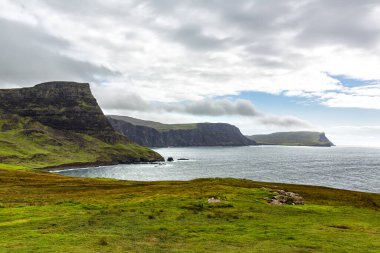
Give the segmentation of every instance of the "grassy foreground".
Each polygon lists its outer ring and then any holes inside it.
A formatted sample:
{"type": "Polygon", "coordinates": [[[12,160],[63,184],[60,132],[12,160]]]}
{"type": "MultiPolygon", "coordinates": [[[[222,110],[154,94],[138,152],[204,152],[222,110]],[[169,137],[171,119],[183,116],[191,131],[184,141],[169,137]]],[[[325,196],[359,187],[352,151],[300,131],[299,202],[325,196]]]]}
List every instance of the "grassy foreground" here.
{"type": "Polygon", "coordinates": [[[98,179],[73,178],[42,172],[6,170],[0,170],[0,252],[250,252],[379,252],[380,244],[380,195],[339,190],[318,187],[251,182],[246,180],[226,179],[202,179],[186,182],[134,182],[98,179]],[[273,196],[274,189],[283,189],[296,192],[304,196],[306,204],[302,206],[285,205],[279,206],[267,204],[263,198],[273,196]],[[223,201],[220,203],[208,204],[207,199],[214,195],[223,201]]]}

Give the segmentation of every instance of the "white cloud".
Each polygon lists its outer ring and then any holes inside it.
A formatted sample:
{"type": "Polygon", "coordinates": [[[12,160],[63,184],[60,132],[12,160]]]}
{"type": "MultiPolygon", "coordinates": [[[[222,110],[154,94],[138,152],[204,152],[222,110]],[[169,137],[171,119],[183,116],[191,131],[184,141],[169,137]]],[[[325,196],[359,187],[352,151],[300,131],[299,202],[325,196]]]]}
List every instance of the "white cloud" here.
{"type": "Polygon", "coordinates": [[[350,94],[340,94],[334,93],[336,94],[328,94],[330,98],[329,97],[326,101],[322,102],[323,104],[331,107],[352,108],[376,109],[380,109],[380,96],[374,96],[350,94]]]}
{"type": "Polygon", "coordinates": [[[160,1],[84,1],[80,3],[73,1],[54,1],[32,0],[27,2],[2,0],[3,6],[0,16],[13,20],[30,22],[50,34],[66,40],[71,46],[59,52],[77,60],[84,60],[123,74],[123,78],[105,77],[111,90],[114,83],[124,82],[127,90],[131,79],[137,93],[148,94],[148,99],[158,101],[175,101],[199,99],[207,97],[237,94],[242,91],[259,91],[277,94],[284,91],[290,94],[336,90],[340,91],[344,88],[339,82],[327,74],[342,75],[369,80],[380,79],[378,68],[380,64],[378,43],[380,25],[376,15],[379,10],[378,3],[368,0],[359,2],[325,1],[252,1],[244,0],[239,5],[225,1],[180,1],[176,2],[160,1]],[[347,12],[352,14],[349,21],[345,18],[347,12]],[[365,39],[358,39],[358,35],[365,39]]]}
{"type": "MultiPolygon", "coordinates": [[[[380,4],[378,0],[347,1],[339,0],[266,0],[242,0],[237,2],[222,0],[147,0],[111,1],[89,0],[78,1],[42,0],[0,0],[0,18],[9,23],[17,24],[17,29],[7,36],[0,28],[0,44],[6,44],[11,50],[9,40],[14,38],[16,49],[7,51],[0,64],[0,82],[3,87],[19,86],[29,84],[34,80],[59,79],[83,81],[87,79],[93,83],[94,93],[102,105],[110,110],[126,110],[131,113],[149,114],[148,109],[152,104],[176,104],[180,109],[165,115],[168,119],[189,113],[192,109],[189,105],[212,100],[217,96],[236,95],[243,91],[255,91],[308,98],[330,107],[350,107],[380,109],[380,85],[369,81],[362,87],[349,87],[332,76],[340,75],[359,80],[380,80],[380,4]],[[30,61],[25,60],[25,51],[21,50],[22,46],[28,47],[30,61]],[[24,30],[32,31],[29,40],[25,37],[24,30]],[[8,71],[11,65],[18,66],[17,71],[8,71]],[[181,105],[185,100],[189,107],[181,105]]],[[[209,106],[217,120],[220,115],[238,111],[235,103],[227,109],[218,103],[209,106]]],[[[255,122],[265,128],[271,120],[263,118],[255,122]]],[[[291,116],[284,116],[279,122],[291,122],[291,116]]]]}
{"type": "Polygon", "coordinates": [[[329,138],[337,145],[342,145],[365,146],[369,146],[380,147],[380,125],[373,126],[336,126],[329,129],[326,129],[326,133],[329,138]]]}

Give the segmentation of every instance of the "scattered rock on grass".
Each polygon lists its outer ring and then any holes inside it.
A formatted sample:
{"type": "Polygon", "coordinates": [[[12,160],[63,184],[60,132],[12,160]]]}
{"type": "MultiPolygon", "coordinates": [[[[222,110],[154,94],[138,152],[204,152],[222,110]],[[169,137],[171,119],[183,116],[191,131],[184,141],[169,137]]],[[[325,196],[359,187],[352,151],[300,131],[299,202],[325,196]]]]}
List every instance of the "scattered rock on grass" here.
{"type": "Polygon", "coordinates": [[[304,205],[304,198],[300,195],[296,193],[292,192],[288,192],[283,190],[279,190],[275,193],[278,193],[271,199],[267,201],[271,204],[278,205],[290,204],[291,205],[304,205]]]}
{"type": "Polygon", "coordinates": [[[208,199],[208,203],[219,203],[222,201],[214,197],[212,197],[208,199]]]}

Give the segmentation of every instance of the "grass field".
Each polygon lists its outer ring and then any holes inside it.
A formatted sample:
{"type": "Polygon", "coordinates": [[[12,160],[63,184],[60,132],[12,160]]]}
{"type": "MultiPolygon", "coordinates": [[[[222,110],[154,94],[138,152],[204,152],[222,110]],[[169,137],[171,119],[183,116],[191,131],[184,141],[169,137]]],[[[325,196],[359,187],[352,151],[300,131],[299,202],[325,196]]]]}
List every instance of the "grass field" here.
{"type": "Polygon", "coordinates": [[[45,172],[6,170],[0,170],[0,252],[250,252],[380,252],[380,195],[331,189],[319,187],[251,182],[253,181],[230,179],[204,179],[182,182],[134,182],[98,179],[72,178],[45,172]],[[264,198],[273,196],[279,188],[300,193],[305,199],[305,206],[285,205],[269,205],[264,198]],[[206,200],[212,196],[222,199],[221,203],[209,204],[206,200]]]}

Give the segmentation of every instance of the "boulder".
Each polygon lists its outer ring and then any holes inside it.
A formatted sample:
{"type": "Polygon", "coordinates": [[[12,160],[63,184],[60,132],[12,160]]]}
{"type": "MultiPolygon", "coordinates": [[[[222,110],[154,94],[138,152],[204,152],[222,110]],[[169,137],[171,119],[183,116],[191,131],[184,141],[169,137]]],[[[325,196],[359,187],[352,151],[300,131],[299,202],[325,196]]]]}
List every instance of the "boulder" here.
{"type": "Polygon", "coordinates": [[[208,203],[219,203],[222,201],[214,197],[212,197],[208,199],[208,203]]]}
{"type": "Polygon", "coordinates": [[[277,194],[274,196],[268,201],[270,204],[279,205],[289,204],[294,205],[304,205],[304,200],[302,196],[298,194],[293,192],[288,192],[283,190],[279,190],[275,193],[277,194]]]}

